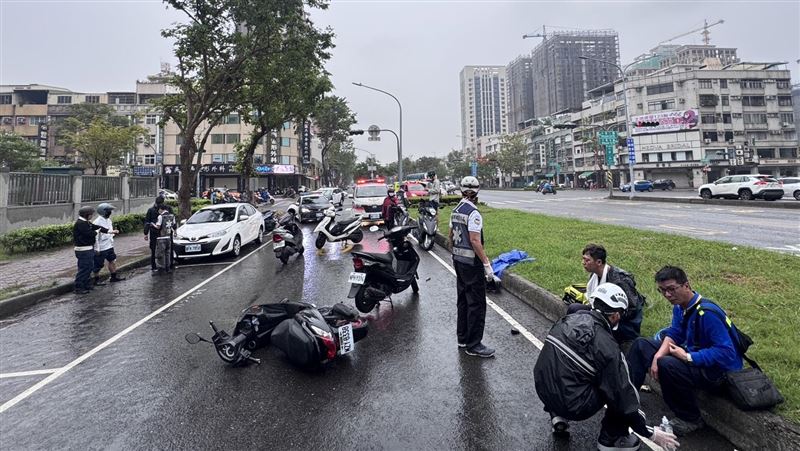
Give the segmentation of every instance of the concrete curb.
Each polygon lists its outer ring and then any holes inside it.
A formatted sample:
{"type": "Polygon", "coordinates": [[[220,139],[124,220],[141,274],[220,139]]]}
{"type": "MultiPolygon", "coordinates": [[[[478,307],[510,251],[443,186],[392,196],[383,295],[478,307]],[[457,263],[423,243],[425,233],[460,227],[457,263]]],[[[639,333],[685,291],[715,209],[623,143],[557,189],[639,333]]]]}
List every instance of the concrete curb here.
{"type": "MultiPolygon", "coordinates": [[[[783,450],[800,450],[800,427],[769,411],[746,412],[738,409],[730,400],[698,391],[698,401],[705,420],[708,425],[740,449],[747,450],[756,449],[783,450]]],[[[515,296],[552,321],[556,321],[566,313],[567,307],[558,296],[515,274],[506,272],[503,278],[502,285],[504,289],[515,296]]],[[[436,243],[444,248],[449,249],[448,239],[441,234],[437,234],[436,243]]],[[[651,387],[660,394],[660,385],[650,380],[651,387]]]]}
{"type": "MultiPolygon", "coordinates": [[[[37,303],[47,300],[52,297],[59,295],[68,293],[74,290],[74,281],[23,294],[0,301],[0,319],[4,318],[27,308],[37,303]]],[[[125,272],[148,265],[150,261],[150,256],[148,255],[122,265],[118,269],[119,272],[125,272]]]]}
{"type": "MultiPolygon", "coordinates": [[[[719,205],[740,207],[767,208],[790,209],[800,209],[800,201],[790,202],[749,201],[717,199],[687,198],[657,197],[649,197],[635,196],[632,201],[654,202],[677,203],[702,204],[709,205],[719,205]]],[[[606,198],[613,200],[631,200],[627,196],[617,195],[613,195],[606,198]]]]}

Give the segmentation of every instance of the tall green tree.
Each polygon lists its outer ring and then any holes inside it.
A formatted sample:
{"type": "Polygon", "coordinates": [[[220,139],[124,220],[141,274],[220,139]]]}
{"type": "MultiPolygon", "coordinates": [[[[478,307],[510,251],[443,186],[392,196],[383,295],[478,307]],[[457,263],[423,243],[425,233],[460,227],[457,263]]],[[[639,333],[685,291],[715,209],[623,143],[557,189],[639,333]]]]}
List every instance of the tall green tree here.
{"type": "Polygon", "coordinates": [[[78,152],[83,162],[93,169],[94,174],[106,175],[109,166],[120,162],[125,153],[135,150],[137,138],[148,134],[147,130],[137,125],[114,125],[102,118],[97,118],[86,128],[79,128],[75,131],[65,131],[62,140],[71,148],[78,152]]]}
{"type": "Polygon", "coordinates": [[[351,141],[337,142],[332,144],[328,153],[328,165],[330,173],[330,180],[331,186],[338,186],[340,187],[349,185],[353,180],[357,158],[353,147],[351,141]]]}
{"type": "Polygon", "coordinates": [[[507,134],[502,138],[497,155],[497,164],[504,176],[507,175],[513,177],[514,173],[522,175],[525,169],[526,163],[527,146],[524,137],[520,134],[507,134]]]}
{"type": "Polygon", "coordinates": [[[40,150],[34,143],[14,133],[0,132],[0,165],[9,167],[10,171],[33,171],[37,169],[40,158],[40,150]]]}
{"type": "Polygon", "coordinates": [[[327,96],[320,100],[317,104],[312,114],[316,130],[316,135],[322,143],[321,158],[323,169],[323,183],[328,186],[331,183],[327,158],[329,152],[333,143],[343,143],[349,139],[349,131],[351,126],[356,123],[356,118],[354,113],[350,109],[345,99],[337,96],[327,96]]]}

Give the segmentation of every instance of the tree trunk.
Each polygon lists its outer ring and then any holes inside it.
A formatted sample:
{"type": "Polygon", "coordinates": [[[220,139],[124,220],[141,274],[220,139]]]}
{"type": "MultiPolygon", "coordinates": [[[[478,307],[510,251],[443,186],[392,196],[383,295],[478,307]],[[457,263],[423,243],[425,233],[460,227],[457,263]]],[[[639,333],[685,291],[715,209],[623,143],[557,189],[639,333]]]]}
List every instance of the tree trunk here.
{"type": "Polygon", "coordinates": [[[258,141],[268,134],[268,130],[266,131],[259,127],[250,136],[250,141],[247,148],[245,149],[244,156],[242,160],[241,171],[243,178],[242,192],[246,195],[250,202],[254,204],[253,187],[250,186],[250,177],[253,172],[254,163],[253,162],[255,149],[258,147],[258,141]]]}
{"type": "MultiPolygon", "coordinates": [[[[181,160],[180,161],[180,184],[178,192],[180,215],[180,219],[188,219],[191,215],[191,191],[195,183],[196,171],[192,171],[193,160],[196,154],[196,143],[194,137],[195,129],[183,131],[184,142],[181,146],[180,151],[181,160]]],[[[201,192],[196,194],[200,196],[201,192]]]]}

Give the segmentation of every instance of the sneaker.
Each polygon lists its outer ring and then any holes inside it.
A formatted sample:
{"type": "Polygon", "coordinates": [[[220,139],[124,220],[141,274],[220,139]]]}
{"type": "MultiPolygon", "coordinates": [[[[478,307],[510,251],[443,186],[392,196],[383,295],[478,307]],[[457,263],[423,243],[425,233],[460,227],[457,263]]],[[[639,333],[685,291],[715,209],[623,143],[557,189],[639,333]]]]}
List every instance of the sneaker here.
{"type": "Polygon", "coordinates": [[[121,277],[115,274],[112,274],[110,280],[111,283],[119,282],[127,279],[125,277],[121,277]]]}
{"type": "Polygon", "coordinates": [[[484,358],[489,358],[494,356],[495,350],[486,346],[480,343],[470,348],[465,351],[467,355],[476,356],[484,358]]]}
{"type": "Polygon", "coordinates": [[[464,348],[466,347],[466,343],[460,342],[458,342],[458,347],[460,348],[464,348]]]}
{"type": "Polygon", "coordinates": [[[95,276],[93,279],[93,285],[96,286],[105,286],[106,284],[104,281],[103,283],[101,279],[99,276],[95,276]]]}
{"type": "Polygon", "coordinates": [[[705,423],[701,418],[696,421],[690,421],[684,420],[676,417],[669,421],[672,426],[674,434],[677,436],[684,436],[696,431],[705,427],[705,423]]]}
{"type": "Polygon", "coordinates": [[[619,437],[611,441],[607,439],[602,434],[598,440],[597,447],[599,451],[636,451],[640,449],[641,445],[640,439],[635,434],[628,434],[627,436],[619,437]]]}
{"type": "Polygon", "coordinates": [[[86,289],[82,288],[78,289],[77,289],[73,292],[77,295],[84,295],[89,293],[90,291],[86,289]]]}
{"type": "Polygon", "coordinates": [[[553,416],[551,419],[552,430],[550,431],[554,434],[569,434],[569,428],[570,426],[567,420],[561,417],[557,416],[553,416]]]}

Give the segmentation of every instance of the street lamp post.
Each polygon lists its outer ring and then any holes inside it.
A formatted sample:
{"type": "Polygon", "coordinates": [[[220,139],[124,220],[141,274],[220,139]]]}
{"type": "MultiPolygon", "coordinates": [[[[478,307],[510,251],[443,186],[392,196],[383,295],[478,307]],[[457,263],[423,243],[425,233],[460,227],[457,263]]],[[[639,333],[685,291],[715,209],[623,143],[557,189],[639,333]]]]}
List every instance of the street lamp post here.
{"type": "Polygon", "coordinates": [[[399,109],[399,126],[398,149],[398,180],[402,182],[403,176],[403,167],[402,144],[402,106],[400,102],[397,97],[390,93],[383,90],[360,83],[353,82],[352,84],[356,86],[362,87],[376,91],[387,95],[391,97],[397,102],[399,109]]]}
{"type": "Polygon", "coordinates": [[[368,167],[368,170],[370,170],[370,179],[374,179],[374,170],[372,169],[377,161],[376,160],[375,153],[360,148],[354,147],[354,149],[368,154],[372,160],[370,165],[370,163],[369,159],[367,163],[368,167]]]}
{"type": "MultiPolygon", "coordinates": [[[[623,96],[625,111],[625,117],[626,121],[625,126],[626,134],[626,138],[632,138],[630,131],[630,120],[627,96],[626,77],[627,79],[626,71],[629,67],[656,56],[655,54],[650,56],[633,62],[623,67],[613,62],[603,60],[586,56],[580,56],[577,58],[584,60],[590,60],[614,66],[619,70],[622,76],[623,96]]],[[[635,191],[634,184],[634,174],[633,163],[629,160],[629,167],[630,189],[629,199],[633,199],[635,191]]]]}

